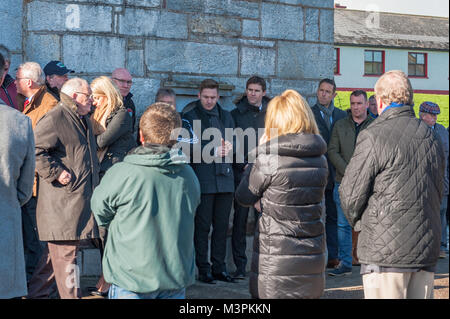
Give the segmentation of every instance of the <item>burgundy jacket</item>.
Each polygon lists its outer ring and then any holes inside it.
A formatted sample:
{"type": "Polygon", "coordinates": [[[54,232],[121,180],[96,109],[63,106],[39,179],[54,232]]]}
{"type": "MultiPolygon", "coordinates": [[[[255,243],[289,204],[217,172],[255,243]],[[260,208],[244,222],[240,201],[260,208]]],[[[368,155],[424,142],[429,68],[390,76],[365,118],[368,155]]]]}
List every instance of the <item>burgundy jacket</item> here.
{"type": "Polygon", "coordinates": [[[17,89],[13,79],[8,73],[5,78],[3,83],[0,88],[0,96],[1,102],[18,110],[21,111],[23,110],[23,107],[18,107],[17,100],[16,102],[17,94],[17,89]]]}

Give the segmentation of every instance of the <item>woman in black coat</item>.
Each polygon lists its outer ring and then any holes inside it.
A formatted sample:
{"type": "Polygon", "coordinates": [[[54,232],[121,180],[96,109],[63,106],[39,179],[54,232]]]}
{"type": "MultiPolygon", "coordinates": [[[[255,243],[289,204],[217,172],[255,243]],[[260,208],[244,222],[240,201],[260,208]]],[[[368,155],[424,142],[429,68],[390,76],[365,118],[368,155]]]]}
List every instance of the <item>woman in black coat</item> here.
{"type": "MultiPolygon", "coordinates": [[[[91,84],[93,103],[95,109],[91,117],[94,133],[97,143],[97,154],[100,165],[100,178],[104,176],[105,172],[114,164],[123,160],[125,156],[136,144],[133,134],[133,123],[132,116],[124,106],[123,99],[118,88],[110,78],[105,76],[101,76],[93,80],[91,84]]],[[[91,288],[91,294],[105,296],[109,288],[109,284],[105,282],[102,275],[96,286],[97,289],[91,288]]],[[[100,227],[100,231],[101,243],[97,243],[100,249],[102,255],[106,243],[107,233],[106,229],[100,227]]]]}
{"type": "Polygon", "coordinates": [[[312,112],[307,103],[300,94],[292,90],[287,91],[273,99],[269,104],[265,121],[265,133],[257,150],[257,156],[254,164],[249,165],[235,195],[237,201],[244,206],[254,206],[260,213],[255,234],[250,277],[250,292],[253,298],[318,298],[322,295],[325,283],[326,245],[324,218],[324,195],[328,174],[327,162],[324,155],[328,147],[320,135],[312,112]]]}
{"type": "Polygon", "coordinates": [[[125,156],[136,144],[133,135],[133,127],[132,116],[124,106],[121,94],[116,85],[107,76],[102,76],[93,80],[91,86],[95,109],[91,118],[93,123],[94,134],[96,135],[98,150],[97,154],[99,158],[100,166],[100,177],[102,177],[108,168],[110,168],[114,163],[122,161],[125,156]]]}

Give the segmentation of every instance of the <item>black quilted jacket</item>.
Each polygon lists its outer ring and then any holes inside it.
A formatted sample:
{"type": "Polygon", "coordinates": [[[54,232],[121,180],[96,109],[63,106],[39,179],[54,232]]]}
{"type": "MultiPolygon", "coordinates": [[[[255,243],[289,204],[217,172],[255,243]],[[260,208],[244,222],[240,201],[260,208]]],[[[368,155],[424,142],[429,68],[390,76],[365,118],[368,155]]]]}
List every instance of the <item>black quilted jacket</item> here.
{"type": "Polygon", "coordinates": [[[325,252],[326,246],[325,229],[323,221],[325,208],[323,199],[328,175],[327,161],[324,155],[326,151],[326,144],[320,135],[302,134],[290,134],[279,137],[278,142],[272,143],[270,150],[278,148],[278,155],[268,152],[264,144],[258,148],[259,152],[255,164],[247,169],[236,192],[236,199],[242,206],[251,206],[261,198],[262,213],[258,219],[254,242],[250,278],[250,292],[253,297],[262,299],[273,298],[318,298],[322,295],[325,283],[324,273],[326,260],[325,252]]]}
{"type": "Polygon", "coordinates": [[[360,220],[361,230],[358,241],[358,255],[360,263],[399,268],[418,268],[436,265],[440,247],[440,204],[443,193],[444,155],[441,143],[432,130],[423,122],[416,119],[412,107],[404,106],[385,111],[366,129],[359,134],[354,154],[347,168],[339,190],[342,207],[352,227],[360,220]]]}

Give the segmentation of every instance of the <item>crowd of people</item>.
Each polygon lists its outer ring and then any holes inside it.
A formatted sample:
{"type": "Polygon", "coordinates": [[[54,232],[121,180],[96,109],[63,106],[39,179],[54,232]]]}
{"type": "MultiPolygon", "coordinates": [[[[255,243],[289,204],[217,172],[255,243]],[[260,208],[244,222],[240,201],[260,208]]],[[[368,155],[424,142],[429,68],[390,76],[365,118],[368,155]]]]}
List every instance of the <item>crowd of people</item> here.
{"type": "Polygon", "coordinates": [[[432,298],[435,268],[439,257],[445,258],[447,250],[448,156],[448,130],[436,122],[439,106],[431,102],[422,103],[418,119],[413,110],[413,90],[407,77],[402,71],[389,71],[380,77],[370,98],[366,91],[356,90],[350,95],[350,108],[346,111],[333,107],[337,84],[331,79],[322,79],[318,85],[316,105],[310,106],[297,91],[289,89],[272,99],[267,96],[266,80],[254,75],[246,83],[245,93],[235,101],[235,108],[230,112],[220,105],[219,83],[210,78],[200,82],[198,99],[185,106],[179,114],[176,109],[176,94],[171,88],[159,88],[154,101],[139,118],[131,93],[133,78],[127,69],[119,68],[90,82],[68,74],[75,72],[59,61],[51,61],[43,69],[36,62],[25,62],[18,67],[14,78],[9,74],[10,56],[6,48],[0,48],[0,155],[0,243],[0,298],[48,298],[57,292],[61,298],[81,298],[80,275],[76,263],[83,242],[89,241],[100,250],[103,274],[90,293],[114,299],[185,298],[186,288],[197,280],[207,284],[223,281],[232,284],[249,276],[249,290],[252,298],[320,298],[324,292],[326,276],[350,275],[353,265],[361,265],[365,298],[432,298]],[[257,219],[249,273],[246,249],[248,216],[253,213],[257,219]],[[231,274],[226,264],[227,231],[234,210],[231,244],[235,269],[231,274]]]}

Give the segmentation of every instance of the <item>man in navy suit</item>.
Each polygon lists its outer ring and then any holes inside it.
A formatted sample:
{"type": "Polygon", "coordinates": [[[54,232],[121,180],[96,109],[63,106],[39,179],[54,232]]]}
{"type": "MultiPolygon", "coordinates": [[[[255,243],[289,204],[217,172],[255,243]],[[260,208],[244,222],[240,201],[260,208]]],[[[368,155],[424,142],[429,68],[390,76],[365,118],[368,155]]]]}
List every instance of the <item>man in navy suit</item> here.
{"type": "MultiPolygon", "coordinates": [[[[335,82],[331,79],[321,79],[317,92],[317,103],[311,108],[313,112],[321,135],[327,144],[329,143],[334,123],[341,119],[346,117],[346,112],[339,109],[334,106],[333,99],[337,96],[335,82]]],[[[329,173],[328,182],[325,193],[326,207],[326,231],[328,255],[328,259],[327,268],[333,268],[337,267],[339,263],[338,256],[337,217],[337,211],[335,203],[333,199],[333,189],[335,181],[335,169],[328,158],[328,153],[326,156],[328,161],[329,173]]]]}

